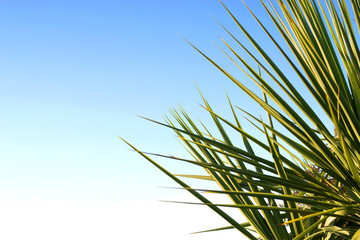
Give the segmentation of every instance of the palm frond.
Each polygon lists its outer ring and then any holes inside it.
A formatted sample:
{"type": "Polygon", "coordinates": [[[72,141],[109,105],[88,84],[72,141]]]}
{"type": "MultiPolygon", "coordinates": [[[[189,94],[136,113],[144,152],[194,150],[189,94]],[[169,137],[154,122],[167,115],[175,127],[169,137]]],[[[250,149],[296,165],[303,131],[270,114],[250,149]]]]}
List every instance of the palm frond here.
{"type": "Polygon", "coordinates": [[[128,143],[131,147],[200,201],[196,203],[182,203],[206,205],[225,219],[231,225],[201,232],[236,229],[250,239],[276,240],[297,239],[358,239],[360,231],[360,136],[360,53],[358,42],[360,27],[360,1],[350,0],[350,4],[344,0],[297,0],[277,0],[277,5],[260,0],[259,4],[263,6],[277,32],[277,36],[273,35],[270,30],[256,14],[246,6],[253,17],[283,59],[279,61],[263,48],[261,42],[255,39],[231,11],[222,3],[223,7],[240,31],[257,52],[257,55],[224,26],[219,23],[231,40],[220,39],[225,47],[219,47],[232,63],[244,73],[259,89],[263,95],[259,96],[241,81],[198,48],[189,43],[192,47],[262,108],[267,113],[268,123],[235,105],[227,94],[232,119],[227,119],[216,112],[200,92],[204,104],[203,108],[208,112],[215,126],[211,131],[203,124],[197,125],[183,108],[171,110],[172,119],[167,118],[165,123],[146,119],[171,129],[175,132],[194,159],[187,159],[159,154],[144,153],[128,143]],[[205,175],[183,174],[172,174],[155,161],[149,156],[156,156],[186,163],[205,170],[205,175]],[[182,180],[189,178],[215,182],[219,189],[192,188],[182,180]],[[247,223],[239,223],[223,210],[224,207],[236,209],[246,218],[247,223]],[[204,196],[208,194],[226,195],[232,203],[214,203],[204,196]],[[239,109],[246,119],[257,131],[257,135],[241,127],[239,109]],[[242,140],[241,144],[233,140],[233,136],[240,136],[242,140]],[[250,66],[247,56],[255,62],[257,66],[250,66]],[[275,39],[282,37],[286,47],[275,39]],[[289,75],[289,69],[296,74],[297,79],[289,75]],[[236,47],[241,48],[247,55],[237,52],[236,47]],[[302,83],[304,88],[297,88],[298,83],[302,83]],[[332,122],[333,126],[327,126],[328,121],[332,122]],[[288,65],[284,70],[283,62],[288,65]],[[347,5],[352,6],[352,13],[347,5]],[[309,94],[313,99],[309,100],[309,94]],[[336,130],[332,133],[332,127],[336,130]]]}

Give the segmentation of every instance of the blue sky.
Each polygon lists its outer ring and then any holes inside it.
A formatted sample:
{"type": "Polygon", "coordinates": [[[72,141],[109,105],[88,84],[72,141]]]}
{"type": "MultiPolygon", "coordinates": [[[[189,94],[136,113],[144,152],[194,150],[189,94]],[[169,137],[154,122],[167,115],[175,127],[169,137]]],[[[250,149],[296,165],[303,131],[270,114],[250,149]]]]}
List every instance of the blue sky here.
{"type": "MultiPolygon", "coordinates": [[[[20,1],[1,0],[0,5],[0,109],[1,113],[0,156],[0,219],[8,230],[0,230],[0,238],[5,239],[54,239],[102,239],[106,231],[106,239],[122,239],[125,229],[135,229],[134,224],[165,224],[170,234],[176,235],[180,239],[202,239],[202,236],[189,236],[185,233],[219,226],[217,221],[225,225],[214,215],[215,223],[210,221],[196,228],[191,224],[180,220],[184,215],[196,212],[193,207],[175,207],[156,203],[157,199],[171,199],[185,196],[183,192],[158,188],[160,186],[175,186],[173,183],[119,140],[118,134],[143,150],[175,155],[184,153],[172,132],[138,118],[139,115],[161,120],[170,107],[176,107],[179,102],[196,118],[202,118],[205,113],[198,104],[202,101],[193,82],[197,84],[216,109],[222,110],[226,100],[224,87],[240,106],[255,109],[247,98],[187,44],[179,34],[186,38],[222,64],[229,64],[212,41],[220,42],[219,36],[227,36],[210,15],[214,16],[231,29],[236,29],[218,0],[183,0],[83,1],[79,0],[47,1],[20,1]],[[155,220],[150,215],[155,213],[164,217],[155,220]],[[46,231],[41,231],[40,224],[47,224],[46,231]],[[171,221],[184,226],[173,227],[171,221]],[[124,214],[124,207],[129,211],[124,214]]],[[[262,37],[241,1],[224,1],[256,36],[262,37]]],[[[248,5],[261,15],[259,4],[249,0],[248,5]]],[[[160,237],[152,227],[148,235],[160,237]]],[[[125,239],[139,239],[133,235],[125,239]]],[[[166,240],[171,235],[163,235],[166,240]]]]}

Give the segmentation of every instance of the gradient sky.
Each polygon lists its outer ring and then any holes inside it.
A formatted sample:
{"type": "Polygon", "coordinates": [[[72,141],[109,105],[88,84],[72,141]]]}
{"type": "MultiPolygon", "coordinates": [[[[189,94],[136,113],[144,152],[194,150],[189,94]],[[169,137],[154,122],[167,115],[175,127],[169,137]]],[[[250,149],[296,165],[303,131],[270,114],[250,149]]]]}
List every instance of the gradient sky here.
{"type": "MultiPolygon", "coordinates": [[[[161,120],[170,107],[177,107],[179,102],[196,120],[206,115],[199,105],[201,100],[194,83],[198,85],[215,109],[223,110],[226,99],[224,87],[238,106],[254,109],[248,98],[190,47],[179,35],[183,36],[222,64],[230,64],[212,41],[221,44],[219,37],[227,35],[210,15],[214,16],[231,29],[236,28],[218,0],[137,0],[97,1],[69,0],[56,1],[34,0],[0,0],[0,109],[1,113],[0,124],[0,238],[8,240],[33,239],[41,240],[56,239],[76,240],[81,239],[146,239],[208,239],[219,235],[212,233],[201,235],[187,235],[191,232],[227,225],[210,210],[195,206],[182,206],[156,202],[160,199],[183,200],[190,197],[183,191],[159,188],[177,186],[147,162],[127,147],[117,136],[123,137],[142,150],[175,155],[184,153],[171,131],[138,118],[139,115],[161,120]]],[[[240,1],[225,0],[225,3],[256,36],[263,37],[240,1]]],[[[257,1],[248,0],[247,2],[260,16],[264,13],[257,1]]],[[[238,232],[228,231],[225,235],[239,237],[238,232]]],[[[183,169],[179,166],[176,172],[181,173],[183,169]]],[[[269,43],[264,41],[264,48],[269,43]]]]}

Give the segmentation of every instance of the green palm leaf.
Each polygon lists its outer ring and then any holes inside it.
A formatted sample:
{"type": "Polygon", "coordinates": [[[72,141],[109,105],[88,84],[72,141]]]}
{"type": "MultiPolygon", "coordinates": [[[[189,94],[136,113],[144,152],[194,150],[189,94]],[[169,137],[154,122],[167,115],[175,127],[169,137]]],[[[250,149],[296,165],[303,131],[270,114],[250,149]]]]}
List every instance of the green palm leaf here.
{"type": "Polygon", "coordinates": [[[358,42],[360,27],[360,2],[356,0],[318,0],[277,0],[277,5],[260,0],[278,34],[287,43],[284,47],[255,14],[248,8],[251,14],[290,68],[296,73],[297,79],[290,77],[280,61],[272,57],[246,29],[232,12],[221,3],[236,25],[259,55],[251,52],[245,41],[241,41],[225,27],[220,24],[234,44],[222,38],[224,46],[221,50],[262,92],[264,96],[259,96],[232,74],[203,52],[189,42],[191,46],[246,94],[262,107],[268,117],[268,123],[233,104],[227,95],[233,119],[228,119],[215,112],[200,92],[204,104],[203,108],[208,112],[214,124],[216,133],[212,132],[202,123],[196,124],[183,108],[171,110],[172,119],[167,118],[164,123],[145,118],[150,121],[171,129],[175,132],[193,158],[189,159],[143,152],[128,143],[131,147],[200,201],[199,203],[181,203],[206,205],[226,220],[230,226],[203,231],[208,232],[235,229],[250,239],[276,240],[293,239],[358,239],[360,234],[360,142],[360,53],[358,42]],[[156,156],[187,163],[205,170],[206,175],[175,174],[168,171],[149,156],[156,156]],[[192,188],[182,180],[190,178],[215,182],[219,189],[192,188]],[[239,223],[221,209],[225,207],[236,209],[246,218],[247,223],[239,223]],[[205,196],[209,194],[226,195],[232,202],[231,204],[213,203],[205,196]],[[257,130],[258,134],[251,133],[242,127],[238,109],[257,130]],[[310,102],[296,85],[295,81],[301,82],[314,100],[310,102]],[[240,46],[257,65],[252,67],[244,55],[235,50],[240,46]],[[335,130],[334,134],[325,123],[327,119],[331,121],[335,130]],[[241,145],[233,139],[234,134],[241,136],[243,141],[241,145]],[[323,113],[313,110],[316,103],[323,113]]]}

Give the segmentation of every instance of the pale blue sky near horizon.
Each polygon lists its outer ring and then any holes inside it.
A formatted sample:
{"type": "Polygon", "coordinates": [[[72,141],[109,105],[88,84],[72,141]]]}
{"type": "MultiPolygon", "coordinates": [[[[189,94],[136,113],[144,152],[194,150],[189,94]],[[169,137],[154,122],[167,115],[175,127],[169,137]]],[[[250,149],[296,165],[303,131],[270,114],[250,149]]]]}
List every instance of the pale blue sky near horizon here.
{"type": "MultiPolygon", "coordinates": [[[[224,65],[234,70],[230,63],[212,41],[222,45],[219,36],[229,39],[226,34],[211,16],[235,31],[236,27],[218,0],[179,0],[87,1],[79,0],[49,1],[1,0],[0,5],[0,110],[2,114],[0,121],[0,204],[5,208],[11,202],[15,208],[38,202],[45,203],[63,202],[103,206],[151,201],[171,197],[175,191],[156,188],[160,186],[176,186],[165,176],[126,146],[117,136],[121,136],[142,150],[175,155],[183,152],[171,131],[143,120],[135,115],[141,115],[159,120],[179,103],[196,119],[206,115],[199,105],[201,100],[194,83],[198,85],[215,109],[226,112],[223,104],[227,102],[224,87],[236,101],[236,105],[256,109],[247,97],[185,42],[182,36],[224,65]]],[[[255,36],[264,38],[241,1],[223,1],[255,36]]],[[[249,7],[259,14],[263,14],[259,2],[248,0],[249,7]]],[[[0,230],[0,239],[22,239],[15,236],[4,238],[0,230]]],[[[263,41],[263,45],[267,49],[269,41],[263,41]]],[[[83,234],[76,237],[66,239],[82,239],[83,234]]],[[[108,231],[117,231],[116,225],[108,231]]]]}

